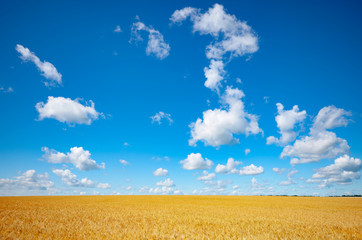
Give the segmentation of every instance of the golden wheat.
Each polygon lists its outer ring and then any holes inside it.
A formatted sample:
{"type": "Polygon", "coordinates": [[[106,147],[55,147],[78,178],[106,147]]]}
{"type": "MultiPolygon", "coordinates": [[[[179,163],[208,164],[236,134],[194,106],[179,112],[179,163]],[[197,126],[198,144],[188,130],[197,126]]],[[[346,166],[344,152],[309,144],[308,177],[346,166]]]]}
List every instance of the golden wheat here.
{"type": "Polygon", "coordinates": [[[333,198],[299,197],[235,196],[54,196],[50,197],[0,197],[0,239],[6,239],[362,239],[362,198],[333,198]]]}

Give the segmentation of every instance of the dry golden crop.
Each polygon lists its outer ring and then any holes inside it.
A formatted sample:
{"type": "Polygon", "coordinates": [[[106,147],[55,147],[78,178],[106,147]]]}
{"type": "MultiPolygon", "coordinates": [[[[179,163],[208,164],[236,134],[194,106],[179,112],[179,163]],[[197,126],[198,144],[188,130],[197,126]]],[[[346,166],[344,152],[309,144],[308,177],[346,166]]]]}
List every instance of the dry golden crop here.
{"type": "Polygon", "coordinates": [[[0,239],[6,239],[362,239],[362,198],[335,198],[301,197],[238,196],[51,196],[47,197],[0,197],[0,239]]]}

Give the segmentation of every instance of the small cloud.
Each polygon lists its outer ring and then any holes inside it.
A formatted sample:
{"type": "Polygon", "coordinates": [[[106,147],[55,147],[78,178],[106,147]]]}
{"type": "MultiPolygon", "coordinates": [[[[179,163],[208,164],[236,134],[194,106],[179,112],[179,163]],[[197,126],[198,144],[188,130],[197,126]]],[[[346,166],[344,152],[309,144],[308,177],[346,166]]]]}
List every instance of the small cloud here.
{"type": "Polygon", "coordinates": [[[126,166],[129,165],[129,162],[125,161],[127,160],[120,159],[119,161],[122,165],[126,166]]]}
{"type": "Polygon", "coordinates": [[[267,103],[269,102],[269,96],[264,96],[264,102],[267,103]]]}
{"type": "Polygon", "coordinates": [[[57,164],[64,163],[68,163],[72,164],[78,169],[84,171],[86,171],[98,169],[104,169],[105,167],[105,163],[98,165],[95,160],[91,159],[91,154],[88,150],[84,150],[83,147],[73,147],[69,150],[71,151],[67,153],[58,152],[54,150],[47,147],[42,147],[42,149],[41,149],[44,153],[43,158],[49,163],[57,164]]]}
{"type": "Polygon", "coordinates": [[[140,32],[144,31],[148,32],[148,43],[146,49],[146,54],[149,55],[153,55],[159,59],[161,60],[165,58],[169,55],[170,50],[170,46],[169,44],[165,42],[163,35],[157,30],[150,26],[146,26],[143,22],[140,22],[138,17],[136,17],[137,22],[132,24],[131,32],[132,36],[130,40],[130,43],[134,42],[132,41],[138,42],[143,41],[140,32]]]}
{"type": "Polygon", "coordinates": [[[252,151],[250,149],[245,149],[245,155],[247,155],[252,151]]]}
{"type": "Polygon", "coordinates": [[[242,80],[240,78],[236,78],[236,82],[240,84],[242,84],[242,80]]]}
{"type": "Polygon", "coordinates": [[[39,120],[42,120],[46,118],[53,119],[63,123],[72,124],[83,124],[90,125],[93,121],[98,119],[99,116],[104,117],[104,114],[96,111],[94,102],[90,100],[89,102],[85,102],[84,105],[80,103],[80,99],[73,100],[69,98],[49,96],[46,103],[42,102],[37,103],[35,107],[39,114],[39,120]]]}
{"type": "Polygon", "coordinates": [[[158,183],[155,184],[158,186],[170,187],[174,186],[174,184],[173,180],[172,180],[169,178],[166,179],[166,180],[158,182],[158,183]]]}
{"type": "Polygon", "coordinates": [[[130,144],[126,142],[122,145],[125,146],[130,146],[130,144]]]}
{"type": "Polygon", "coordinates": [[[216,177],[215,173],[207,173],[209,172],[205,170],[204,172],[203,170],[203,175],[197,178],[197,180],[204,181],[209,181],[215,178],[216,177]]]}
{"type": "Polygon", "coordinates": [[[122,30],[120,26],[118,24],[115,29],[113,31],[117,33],[123,32],[122,31],[122,30]]]}
{"type": "Polygon", "coordinates": [[[182,164],[183,169],[189,170],[204,169],[209,169],[213,166],[213,162],[210,160],[206,158],[204,159],[200,153],[192,153],[188,155],[187,158],[179,162],[182,164]]]}
{"type": "Polygon", "coordinates": [[[97,188],[107,189],[111,188],[111,185],[107,183],[98,183],[97,186],[97,188]]]}
{"type": "Polygon", "coordinates": [[[282,174],[283,174],[285,170],[286,172],[286,169],[285,168],[279,169],[281,168],[274,167],[272,170],[277,173],[281,175],[282,174]]]}
{"type": "Polygon", "coordinates": [[[159,168],[152,173],[156,176],[166,176],[168,174],[168,170],[167,169],[159,168]]]}
{"type": "Polygon", "coordinates": [[[161,112],[163,111],[161,111],[157,113],[153,116],[151,116],[152,122],[153,123],[157,122],[160,125],[162,123],[162,119],[164,119],[168,121],[170,126],[173,122],[172,118],[171,120],[171,115],[167,113],[161,112]]]}
{"type": "Polygon", "coordinates": [[[46,61],[42,61],[32,52],[27,48],[26,48],[21,45],[17,44],[16,47],[16,51],[20,53],[20,57],[24,62],[27,61],[33,62],[41,73],[48,81],[45,81],[44,84],[48,87],[61,86],[62,84],[62,74],[60,74],[52,63],[46,61]]]}
{"type": "Polygon", "coordinates": [[[10,87],[6,88],[2,87],[0,87],[0,92],[9,93],[15,92],[14,91],[12,87],[10,87]]]}

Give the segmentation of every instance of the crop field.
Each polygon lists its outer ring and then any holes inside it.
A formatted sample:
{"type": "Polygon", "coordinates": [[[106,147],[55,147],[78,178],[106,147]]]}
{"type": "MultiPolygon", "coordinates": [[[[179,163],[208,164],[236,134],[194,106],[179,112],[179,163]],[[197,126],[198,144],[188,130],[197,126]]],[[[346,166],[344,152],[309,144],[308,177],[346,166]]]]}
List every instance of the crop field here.
{"type": "Polygon", "coordinates": [[[48,196],[50,197],[0,197],[0,239],[362,239],[362,198],[286,197],[252,196],[48,196]]]}

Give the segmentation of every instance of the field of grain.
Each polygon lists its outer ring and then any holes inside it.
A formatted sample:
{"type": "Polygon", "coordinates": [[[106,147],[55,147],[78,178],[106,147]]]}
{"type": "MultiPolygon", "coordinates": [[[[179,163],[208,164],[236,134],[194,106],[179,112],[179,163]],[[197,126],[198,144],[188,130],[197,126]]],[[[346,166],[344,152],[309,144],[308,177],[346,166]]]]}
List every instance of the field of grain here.
{"type": "Polygon", "coordinates": [[[334,198],[300,197],[237,196],[51,196],[47,197],[0,197],[0,239],[362,239],[362,198],[334,198]]]}

